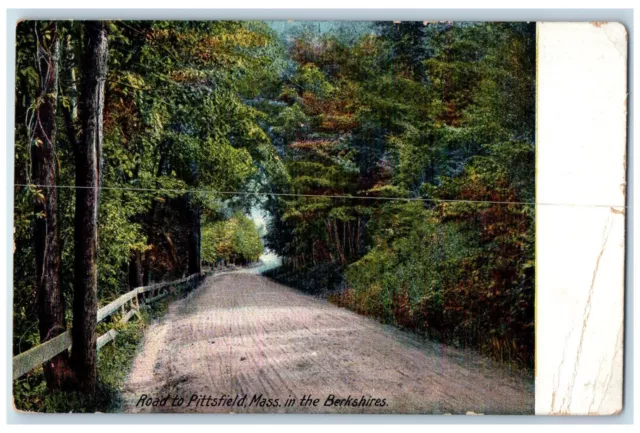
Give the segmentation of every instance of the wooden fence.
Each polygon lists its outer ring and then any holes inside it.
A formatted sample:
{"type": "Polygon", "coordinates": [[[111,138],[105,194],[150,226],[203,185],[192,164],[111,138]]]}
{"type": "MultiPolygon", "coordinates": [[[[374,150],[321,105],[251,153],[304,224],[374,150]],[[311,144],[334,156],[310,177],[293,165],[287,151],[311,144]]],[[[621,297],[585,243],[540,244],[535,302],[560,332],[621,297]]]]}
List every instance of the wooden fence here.
{"type": "MultiPolygon", "coordinates": [[[[98,310],[97,319],[98,324],[118,311],[121,313],[120,323],[126,323],[134,316],[139,316],[139,307],[162,299],[177,291],[182,291],[192,289],[203,279],[207,272],[202,272],[176,281],[160,283],[136,288],[125,294],[98,310]]],[[[70,349],[72,341],[71,336],[71,329],[43,343],[13,357],[13,380],[17,379],[65,350],[70,349]]],[[[97,350],[116,338],[117,334],[116,329],[112,329],[97,338],[97,350]]]]}

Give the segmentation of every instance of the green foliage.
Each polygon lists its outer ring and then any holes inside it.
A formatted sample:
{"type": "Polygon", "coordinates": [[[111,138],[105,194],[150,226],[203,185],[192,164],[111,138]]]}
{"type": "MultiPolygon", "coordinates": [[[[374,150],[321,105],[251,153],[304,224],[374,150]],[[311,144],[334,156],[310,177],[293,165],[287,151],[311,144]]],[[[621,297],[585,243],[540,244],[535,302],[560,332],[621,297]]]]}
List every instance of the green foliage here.
{"type": "Polygon", "coordinates": [[[291,141],[299,134],[304,132],[308,127],[309,121],[308,117],[304,112],[299,104],[294,104],[281,110],[276,119],[275,118],[274,132],[286,139],[287,141],[291,141]]]}
{"type": "Polygon", "coordinates": [[[131,218],[139,212],[136,202],[138,198],[133,194],[127,194],[120,191],[105,190],[101,196],[99,227],[99,256],[98,295],[100,299],[110,297],[122,293],[123,283],[127,278],[126,273],[127,269],[123,265],[123,258],[128,258],[130,251],[135,250],[144,251],[146,247],[146,238],[143,234],[141,225],[137,223],[132,223],[131,218]],[[125,199],[126,195],[131,196],[130,200],[125,199]]]}
{"type": "MultiPolygon", "coordinates": [[[[104,113],[104,141],[99,218],[99,296],[102,303],[129,290],[135,265],[149,281],[183,276],[188,271],[187,252],[199,238],[204,261],[244,264],[258,260],[263,251],[262,239],[248,214],[251,207],[262,207],[270,217],[264,245],[282,257],[284,266],[279,274],[288,282],[318,295],[331,291],[330,299],[338,304],[443,341],[476,348],[506,361],[533,364],[534,229],[534,155],[535,25],[522,23],[363,23],[358,32],[322,31],[310,26],[286,36],[259,22],[201,21],[112,21],[109,25],[109,68],[104,113]]],[[[33,117],[38,76],[35,64],[34,29],[44,23],[24,22],[17,27],[15,151],[15,180],[23,186],[15,190],[14,323],[13,351],[17,354],[39,343],[34,293],[33,204],[43,193],[30,181],[33,117]]],[[[128,345],[120,352],[107,348],[100,355],[101,392],[91,402],[66,394],[44,394],[40,371],[14,383],[15,403],[25,410],[106,410],[139,336],[133,328],[115,343],[128,345]]],[[[72,132],[67,128],[81,80],[82,22],[60,22],[61,57],[56,152],[59,185],[74,186],[75,167],[72,132]]],[[[74,190],[60,187],[57,204],[63,292],[68,306],[72,300],[74,190]]]]}
{"type": "Polygon", "coordinates": [[[301,93],[310,92],[322,98],[329,97],[332,92],[333,92],[334,88],[325,77],[325,76],[315,64],[303,64],[298,72],[292,79],[292,83],[301,93]]]}
{"type": "MultiPolygon", "coordinates": [[[[253,203],[228,193],[243,190],[260,191],[271,182],[275,184],[287,182],[288,175],[265,130],[266,107],[253,104],[250,98],[260,99],[281,92],[279,77],[285,61],[282,46],[275,41],[273,31],[262,22],[112,21],[109,25],[109,60],[103,117],[102,185],[99,208],[98,295],[100,302],[114,298],[130,289],[137,282],[130,280],[136,259],[144,282],[180,277],[187,272],[187,252],[193,232],[200,233],[201,227],[192,220],[195,214],[207,221],[227,206],[244,209],[253,203]],[[186,189],[197,189],[201,192],[187,194],[186,189]]],[[[62,286],[70,323],[74,273],[74,224],[75,192],[71,187],[75,184],[74,137],[70,126],[79,126],[77,101],[83,78],[82,53],[84,49],[83,22],[60,22],[58,26],[61,52],[56,136],[57,184],[64,186],[57,191],[57,214],[60,235],[62,286]]],[[[33,204],[41,192],[36,186],[16,187],[15,215],[14,308],[14,355],[39,343],[34,289],[33,204]]],[[[37,48],[35,34],[46,26],[46,22],[23,21],[17,29],[15,152],[16,184],[31,184],[31,139],[34,122],[35,96],[39,78],[34,61],[37,48]]],[[[243,219],[233,219],[239,226],[234,244],[239,260],[255,261],[262,251],[262,244],[243,219]]]]}
{"type": "Polygon", "coordinates": [[[273,117],[282,127],[273,129],[274,141],[285,144],[285,163],[291,176],[287,191],[315,197],[283,198],[273,202],[274,221],[267,239],[268,246],[282,255],[285,268],[278,273],[288,282],[315,293],[323,291],[309,286],[309,281],[329,285],[327,281],[314,280],[313,270],[337,265],[344,279],[328,287],[330,300],[376,318],[424,333],[446,342],[474,347],[505,361],[531,365],[533,361],[533,250],[534,145],[535,27],[527,24],[376,23],[376,32],[346,41],[334,35],[305,32],[289,47],[290,55],[299,65],[280,97],[288,105],[273,117]],[[293,282],[295,272],[305,281],[293,282]]]}
{"type": "Polygon", "coordinates": [[[203,251],[203,259],[211,263],[222,261],[227,263],[242,264],[256,262],[259,258],[263,251],[263,247],[257,227],[251,219],[241,213],[237,212],[229,219],[213,223],[204,227],[202,235],[203,251]]]}
{"type": "Polygon", "coordinates": [[[132,322],[124,326],[118,326],[118,334],[115,341],[104,346],[98,356],[98,370],[99,384],[95,395],[89,395],[77,392],[55,391],[47,391],[41,368],[34,370],[23,377],[13,382],[13,394],[15,407],[20,410],[32,412],[58,413],[101,412],[117,412],[120,405],[120,390],[132,363],[146,326],[149,321],[149,314],[143,311],[143,321],[132,322]]]}

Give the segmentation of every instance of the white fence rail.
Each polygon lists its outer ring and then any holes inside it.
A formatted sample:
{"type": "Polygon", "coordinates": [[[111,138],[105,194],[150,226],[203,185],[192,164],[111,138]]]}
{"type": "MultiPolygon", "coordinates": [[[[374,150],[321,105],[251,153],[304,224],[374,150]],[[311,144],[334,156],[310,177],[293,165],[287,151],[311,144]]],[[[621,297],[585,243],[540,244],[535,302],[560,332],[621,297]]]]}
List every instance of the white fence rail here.
{"type": "MultiPolygon", "coordinates": [[[[207,273],[203,272],[175,281],[161,283],[135,288],[98,310],[97,317],[98,324],[118,311],[122,313],[120,322],[125,323],[135,316],[139,316],[140,305],[148,304],[159,300],[169,295],[178,289],[182,290],[186,287],[193,288],[207,273]]],[[[71,329],[43,343],[13,357],[13,380],[18,378],[71,347],[71,329]]],[[[117,334],[114,328],[97,338],[97,350],[116,338],[117,334]]]]}

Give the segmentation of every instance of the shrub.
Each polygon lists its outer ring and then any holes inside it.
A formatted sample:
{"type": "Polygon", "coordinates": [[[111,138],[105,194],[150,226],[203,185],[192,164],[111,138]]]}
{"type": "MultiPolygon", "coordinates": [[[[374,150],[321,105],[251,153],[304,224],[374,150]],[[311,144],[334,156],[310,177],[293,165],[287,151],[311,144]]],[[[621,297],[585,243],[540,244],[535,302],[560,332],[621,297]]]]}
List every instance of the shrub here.
{"type": "Polygon", "coordinates": [[[251,219],[241,213],[237,212],[230,218],[226,220],[213,223],[203,228],[202,233],[202,250],[203,260],[211,262],[224,261],[228,263],[239,264],[244,264],[257,261],[264,250],[257,227],[251,219]]]}

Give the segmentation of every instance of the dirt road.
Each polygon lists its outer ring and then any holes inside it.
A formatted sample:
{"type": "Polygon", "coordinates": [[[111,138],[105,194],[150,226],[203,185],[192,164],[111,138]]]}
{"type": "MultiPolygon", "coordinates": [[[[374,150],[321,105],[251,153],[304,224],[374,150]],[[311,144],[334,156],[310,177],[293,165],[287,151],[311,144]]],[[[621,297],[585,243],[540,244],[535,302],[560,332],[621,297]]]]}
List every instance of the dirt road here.
{"type": "Polygon", "coordinates": [[[385,413],[532,413],[534,405],[533,380],[530,374],[510,370],[474,353],[430,342],[276,283],[256,273],[238,272],[210,277],[187,298],[173,302],[164,318],[148,329],[123,391],[126,412],[224,412],[385,413]],[[171,397],[163,404],[144,406],[167,395],[171,397]],[[301,406],[301,398],[310,395],[308,406],[301,406]],[[331,406],[324,406],[331,394],[334,398],[331,406]],[[182,405],[172,399],[176,396],[184,398],[182,405]]]}

